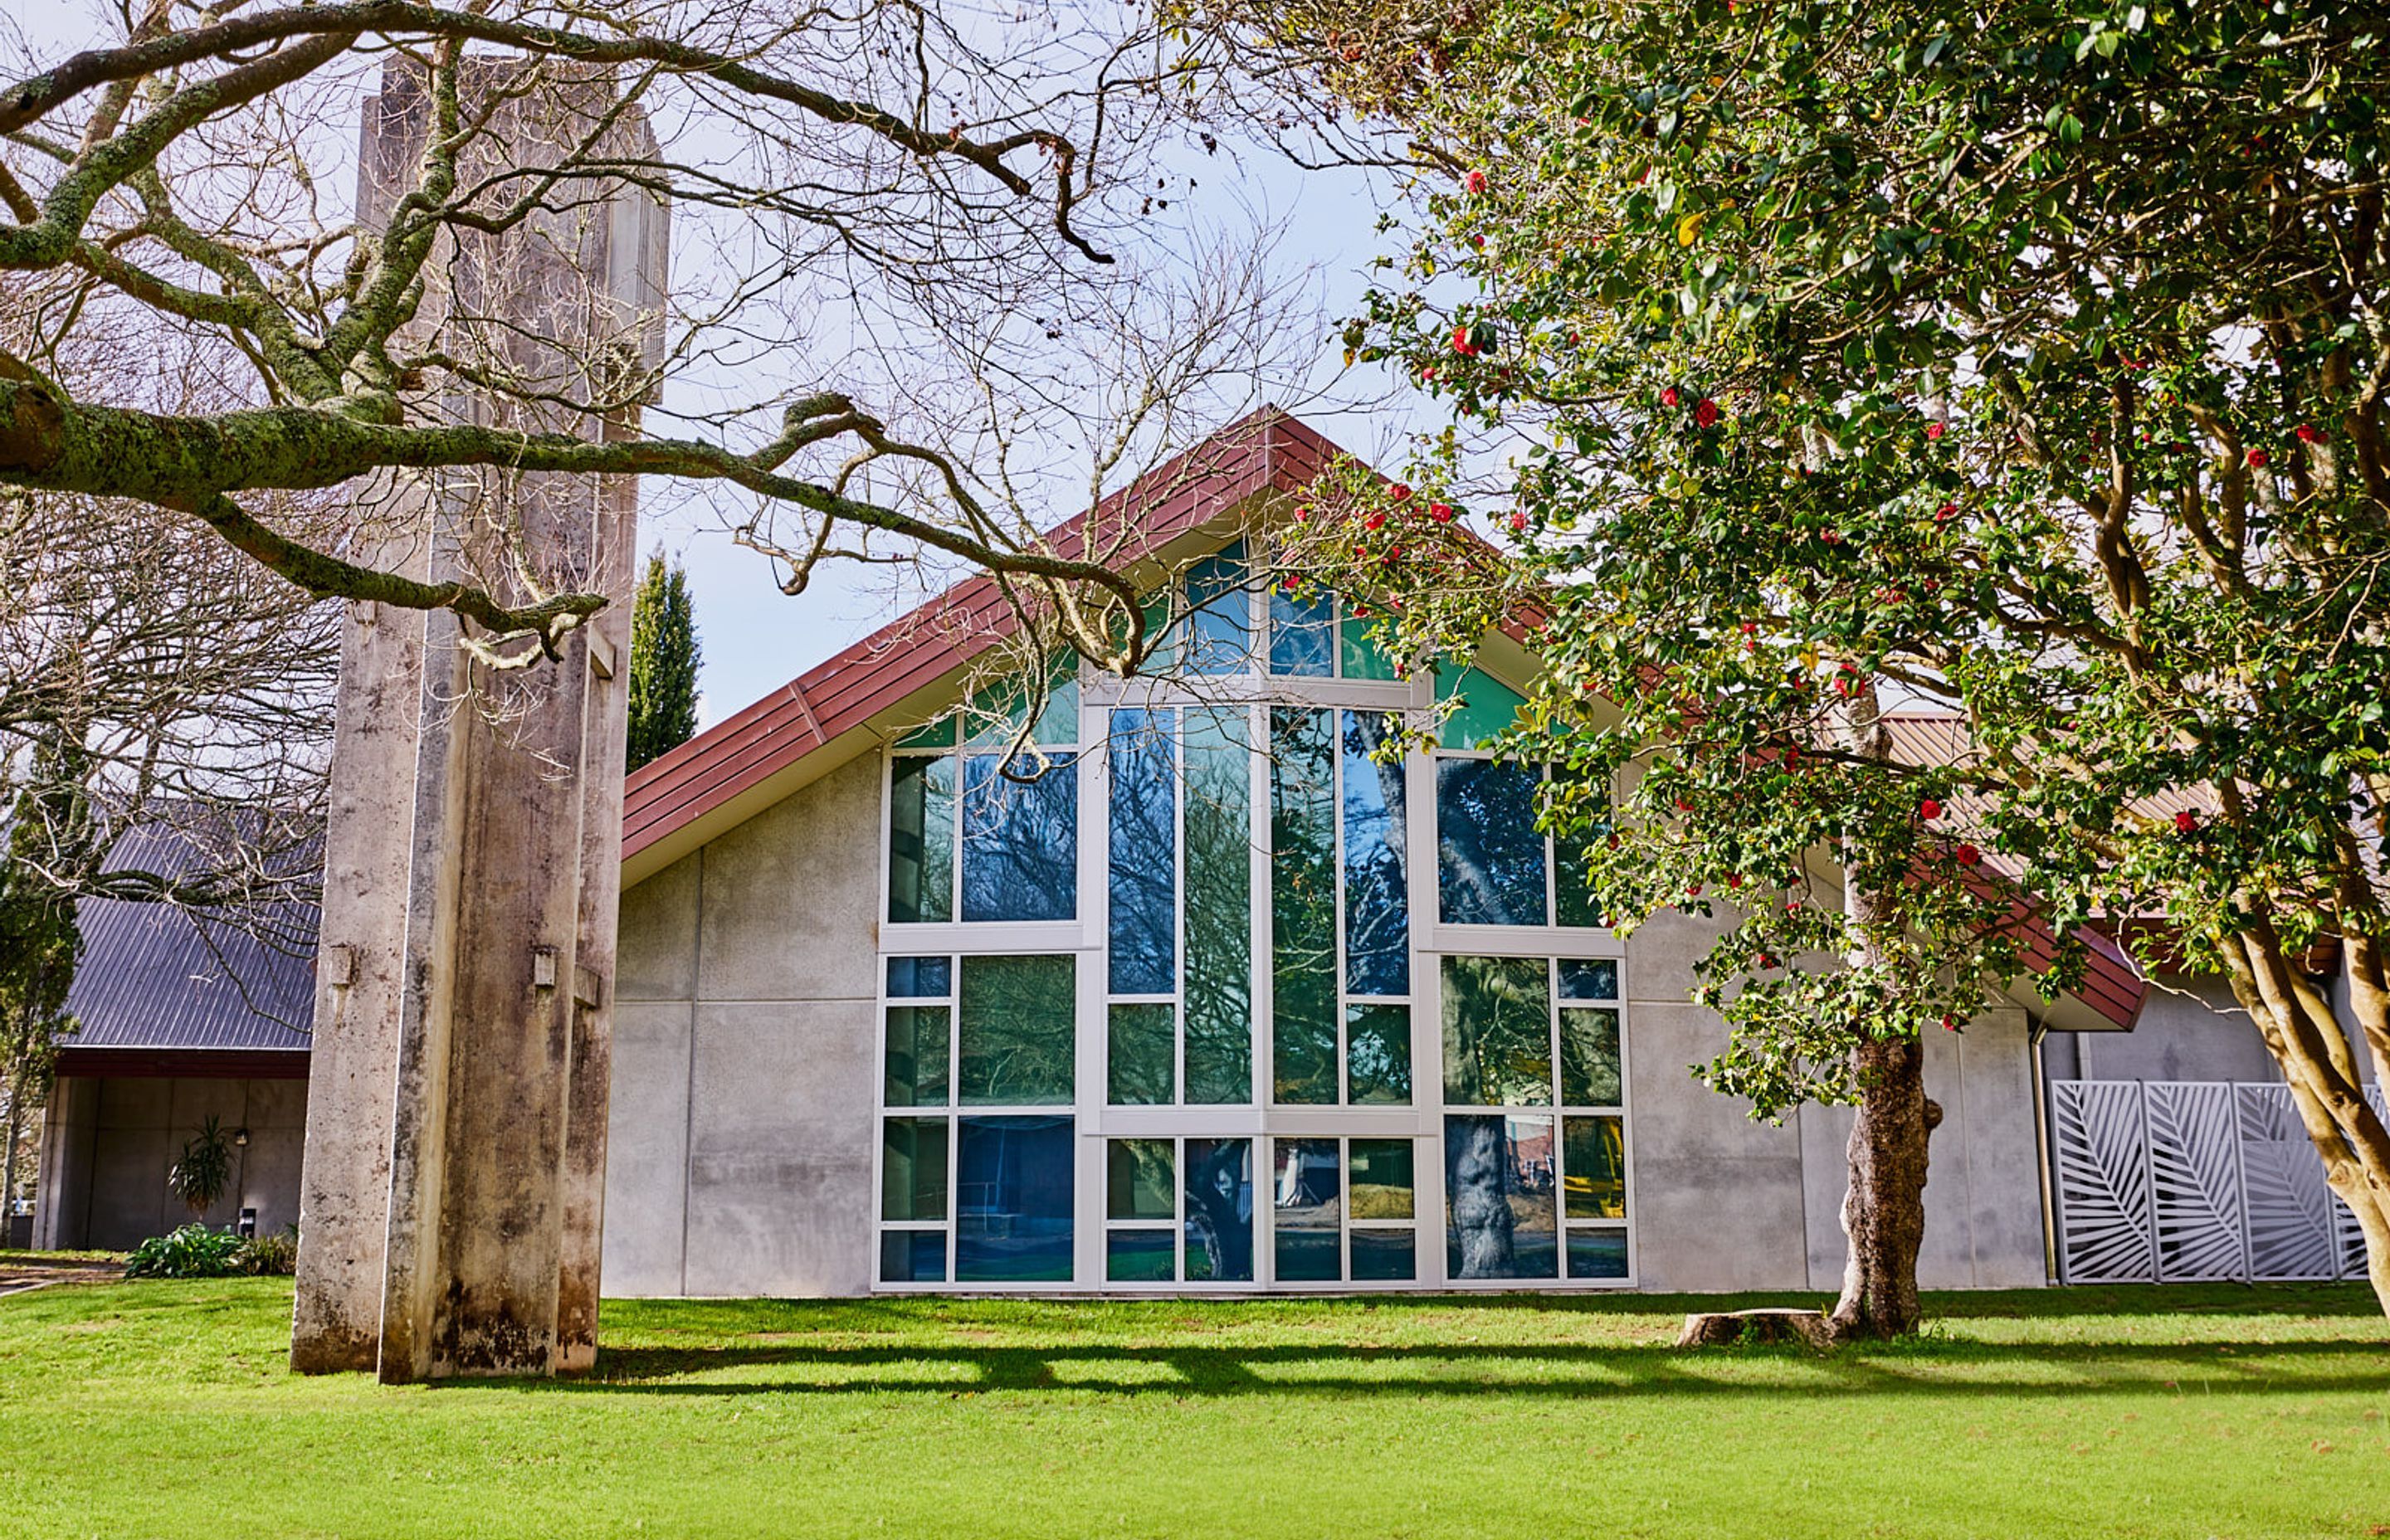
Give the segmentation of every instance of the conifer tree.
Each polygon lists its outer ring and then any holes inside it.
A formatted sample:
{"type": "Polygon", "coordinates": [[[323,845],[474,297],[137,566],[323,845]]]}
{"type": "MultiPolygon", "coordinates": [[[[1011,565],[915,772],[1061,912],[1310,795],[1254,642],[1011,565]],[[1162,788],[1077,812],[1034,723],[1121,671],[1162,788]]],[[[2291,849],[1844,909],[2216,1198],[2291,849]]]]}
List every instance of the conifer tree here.
{"type": "Polygon", "coordinates": [[[627,764],[633,771],[690,738],[697,728],[698,672],[702,658],[684,568],[676,562],[668,566],[661,551],[650,555],[635,597],[629,679],[627,764]]]}

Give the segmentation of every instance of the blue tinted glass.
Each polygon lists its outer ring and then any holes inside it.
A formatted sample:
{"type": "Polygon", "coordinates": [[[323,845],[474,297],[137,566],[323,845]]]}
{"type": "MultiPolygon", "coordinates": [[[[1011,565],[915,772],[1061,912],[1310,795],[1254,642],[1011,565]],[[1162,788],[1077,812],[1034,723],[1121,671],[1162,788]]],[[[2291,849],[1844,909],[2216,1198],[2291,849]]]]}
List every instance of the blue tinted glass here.
{"type": "Polygon", "coordinates": [[[1166,1282],[1176,1279],[1175,1237],[1170,1229],[1151,1230],[1111,1230],[1107,1235],[1106,1280],[1115,1282],[1166,1282]]]}
{"type": "Polygon", "coordinates": [[[1357,995],[1404,995],[1409,990],[1406,803],[1403,764],[1383,764],[1371,757],[1388,737],[1386,719],[1380,712],[1342,712],[1343,807],[1344,850],[1343,887],[1347,989],[1357,995]]]}
{"type": "Polygon", "coordinates": [[[1073,1277],[1073,1222],[1072,1119],[1053,1116],[987,1116],[958,1119],[957,1194],[956,1282],[1007,1281],[1069,1282],[1073,1277]]]}
{"type": "Polygon", "coordinates": [[[881,1238],[880,1282],[945,1282],[946,1236],[941,1231],[885,1232],[881,1238]]]}
{"type": "Polygon", "coordinates": [[[1624,1279],[1628,1274],[1626,1233],[1622,1229],[1591,1229],[1573,1227],[1567,1232],[1567,1254],[1568,1275],[1571,1278],[1603,1279],[1624,1279]]]}
{"type": "Polygon", "coordinates": [[[1109,744],[1109,981],[1112,994],[1171,994],[1176,988],[1176,796],[1172,712],[1124,710],[1111,713],[1109,744]]]}
{"type": "Polygon", "coordinates": [[[1446,1117],[1448,1276],[1456,1279],[1554,1277],[1558,1270],[1553,1132],[1550,1119],[1508,1118],[1498,1115],[1454,1115],[1446,1117]]]}
{"type": "Polygon", "coordinates": [[[1342,1203],[1340,1150],[1337,1139],[1280,1139],[1273,1142],[1277,1165],[1273,1179],[1275,1267],[1280,1281],[1331,1281],[1342,1277],[1340,1234],[1342,1203]]]}
{"type": "Polygon", "coordinates": [[[963,800],[962,920],[970,922],[1065,920],[1075,918],[1076,834],[1076,766],[1073,755],[1056,755],[1039,766],[1024,754],[1012,763],[1014,778],[1001,773],[1002,755],[976,754],[967,757],[963,800]]]}
{"type": "Polygon", "coordinates": [[[1299,599],[1280,587],[1272,588],[1270,602],[1270,671],[1277,675],[1326,677],[1332,674],[1334,601],[1329,595],[1299,599]]]}
{"type": "Polygon", "coordinates": [[[1618,996],[1618,963],[1615,958],[1561,960],[1559,964],[1560,998],[1571,1000],[1613,1000],[1618,996]]]}
{"type": "Polygon", "coordinates": [[[1189,1139],[1185,1142],[1185,1275],[1188,1281],[1247,1282],[1253,1278],[1252,1145],[1251,1139],[1189,1139]]]}
{"type": "Polygon", "coordinates": [[[1186,929],[1185,1100],[1201,1105],[1252,1102],[1252,1025],[1253,1015],[1252,923],[1253,843],[1251,803],[1252,757],[1246,713],[1234,710],[1189,711],[1186,723],[1186,929]]]}
{"type": "Polygon", "coordinates": [[[1350,1233],[1351,1277],[1354,1281],[1411,1280],[1415,1277],[1415,1236],[1411,1230],[1355,1230],[1350,1233]]]}
{"type": "Polygon", "coordinates": [[[1216,674],[1245,672],[1252,664],[1253,643],[1243,542],[1238,541],[1224,548],[1218,555],[1197,561],[1189,568],[1186,582],[1189,619],[1187,670],[1193,674],[1216,674]]]}
{"type": "Polygon", "coordinates": [[[1273,1033],[1271,1100],[1283,1104],[1338,1101],[1334,752],[1331,712],[1275,708],[1271,710],[1271,772],[1273,1033]]]}
{"type": "Polygon", "coordinates": [[[947,956],[928,957],[891,957],[887,959],[888,995],[891,998],[939,998],[950,995],[951,967],[947,956]]]}
{"type": "Polygon", "coordinates": [[[1534,823],[1537,776],[1525,767],[1496,761],[1446,758],[1437,762],[1437,806],[1440,913],[1447,924],[1542,925],[1547,922],[1544,841],[1534,823]]]}

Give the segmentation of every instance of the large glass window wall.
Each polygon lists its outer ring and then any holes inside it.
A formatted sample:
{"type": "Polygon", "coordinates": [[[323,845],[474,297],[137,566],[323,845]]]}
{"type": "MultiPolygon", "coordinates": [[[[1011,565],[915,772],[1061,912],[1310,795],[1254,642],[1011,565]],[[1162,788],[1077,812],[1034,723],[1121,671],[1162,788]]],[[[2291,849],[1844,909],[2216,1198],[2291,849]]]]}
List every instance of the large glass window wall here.
{"type": "Polygon", "coordinates": [[[1032,722],[1001,699],[906,734],[888,752],[879,1277],[883,1289],[1344,1290],[1632,1284],[1633,1264],[1626,1012],[1621,946],[1535,825],[1538,774],[1476,749],[1516,712],[1520,697],[1484,666],[1436,674],[1398,669],[1368,644],[1366,615],[1266,583],[1240,544],[1191,565],[1173,598],[1173,678],[1059,678],[1032,722]],[[1396,719],[1436,710],[1445,726],[1435,752],[1390,755],[1396,719]]]}

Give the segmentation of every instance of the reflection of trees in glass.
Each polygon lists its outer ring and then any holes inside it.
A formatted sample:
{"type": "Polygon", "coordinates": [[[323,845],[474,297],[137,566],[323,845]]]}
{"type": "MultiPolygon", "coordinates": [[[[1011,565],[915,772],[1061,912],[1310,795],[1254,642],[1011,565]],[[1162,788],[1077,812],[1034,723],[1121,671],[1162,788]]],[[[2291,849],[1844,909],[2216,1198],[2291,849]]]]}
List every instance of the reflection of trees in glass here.
{"type": "Polygon", "coordinates": [[[895,756],[892,768],[889,919],[894,923],[945,922],[953,918],[955,761],[951,756],[895,756]]]}
{"type": "Polygon", "coordinates": [[[1549,998],[1545,962],[1541,959],[1446,956],[1442,964],[1445,1080],[1446,1102],[1493,1106],[1549,1106],[1552,1097],[1549,998]]]}
{"type": "Polygon", "coordinates": [[[1617,1106],[1622,1101],[1619,1042],[1619,1015],[1614,1007],[1584,1008],[1564,1007],[1559,1013],[1561,1051],[1561,1100],[1571,1106],[1617,1106]]]}
{"type": "Polygon", "coordinates": [[[1563,1120],[1566,1214],[1573,1219],[1617,1219],[1625,1217],[1625,1187],[1622,1123],[1616,1117],[1571,1117],[1563,1120]]]}
{"type": "Polygon", "coordinates": [[[1276,1277],[1288,1281],[1332,1281],[1342,1277],[1341,1243],[1342,1203],[1338,1141],[1332,1138],[1279,1139],[1272,1141],[1277,1163],[1273,1186],[1276,1277]]]}
{"type": "Polygon", "coordinates": [[[1331,712],[1273,707],[1271,713],[1273,1101],[1279,1103],[1332,1103],[1337,1100],[1334,769],[1331,712]]]}
{"type": "Polygon", "coordinates": [[[1238,1104],[1253,1100],[1252,1070],[1252,751],[1244,711],[1190,710],[1185,713],[1186,859],[1185,1099],[1189,1104],[1238,1104]]]}
{"type": "Polygon", "coordinates": [[[1108,1007],[1107,1097],[1111,1105],[1164,1105],[1174,1101],[1176,1045],[1176,1008],[1167,1003],[1114,1003],[1108,1007]]]}
{"type": "Polygon", "coordinates": [[[1373,757],[1387,738],[1387,722],[1380,712],[1342,712],[1342,731],[1346,987],[1356,995],[1403,995],[1409,991],[1406,803],[1403,764],[1384,764],[1373,757]]]}
{"type": "Polygon", "coordinates": [[[1250,1281],[1253,1277],[1253,1230],[1252,1140],[1244,1138],[1186,1140],[1185,1269],[1188,1281],[1250,1281]]]}
{"type": "Polygon", "coordinates": [[[1255,643],[1251,618],[1251,600],[1246,586],[1249,577],[1243,541],[1236,541],[1214,556],[1193,562],[1188,570],[1185,584],[1189,612],[1187,618],[1187,669],[1190,674],[1214,675],[1246,672],[1252,665],[1255,643]]]}
{"type": "Polygon", "coordinates": [[[1441,757],[1436,764],[1440,913],[1446,923],[1541,925],[1546,923],[1545,841],[1536,826],[1536,774],[1524,766],[1496,761],[1441,757]]]}
{"type": "Polygon", "coordinates": [[[1107,1141],[1107,1219],[1116,1221],[1175,1219],[1177,1188],[1173,1141],[1165,1139],[1114,1139],[1107,1141]]]}
{"type": "Polygon", "coordinates": [[[972,754],[966,757],[962,813],[962,918],[965,922],[1060,920],[1074,918],[1077,854],[1075,756],[1057,753],[1035,768],[1017,759],[1007,770],[1001,754],[972,754]]]}
{"type": "Polygon", "coordinates": [[[1070,1103],[1074,1084],[1074,965],[1070,956],[965,956],[960,960],[958,1098],[966,1105],[1039,1105],[1070,1103]]]}
{"type": "Polygon", "coordinates": [[[1557,1275],[1558,1259],[1552,1125],[1549,1118],[1515,1118],[1497,1115],[1458,1115],[1446,1118],[1448,1266],[1455,1278],[1549,1277],[1557,1275]]]}
{"type": "Polygon", "coordinates": [[[948,1093],[949,1015],[945,1006],[893,1006],[888,1007],[884,1072],[884,1103],[890,1107],[945,1105],[948,1093]]]}
{"type": "Polygon", "coordinates": [[[1108,744],[1109,977],[1113,994],[1169,994],[1176,989],[1176,765],[1174,741],[1175,713],[1169,711],[1118,710],[1111,713],[1108,744]]]}
{"type": "Polygon", "coordinates": [[[892,1221],[943,1221],[946,1216],[946,1119],[891,1117],[883,1121],[882,1190],[881,1219],[892,1221]]]}
{"type": "Polygon", "coordinates": [[[1411,1098],[1410,1007],[1407,1005],[1355,1002],[1346,1008],[1347,1099],[1356,1104],[1407,1105],[1411,1098]]]}

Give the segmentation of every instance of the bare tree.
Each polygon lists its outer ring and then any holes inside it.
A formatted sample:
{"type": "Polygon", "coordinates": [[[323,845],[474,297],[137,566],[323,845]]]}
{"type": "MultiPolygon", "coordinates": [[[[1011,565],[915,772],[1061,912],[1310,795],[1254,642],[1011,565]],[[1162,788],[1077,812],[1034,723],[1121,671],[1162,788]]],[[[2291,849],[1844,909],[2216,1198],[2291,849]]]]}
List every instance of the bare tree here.
{"type": "MultiPolygon", "coordinates": [[[[1195,177],[1171,157],[1198,110],[1161,35],[1130,6],[866,5],[851,11],[733,0],[645,0],[597,8],[524,0],[447,6],[376,0],[296,5],[123,0],[122,40],[43,67],[24,45],[0,99],[0,264],[44,299],[28,331],[0,348],[0,485],[140,502],[194,520],[306,593],[458,612],[485,660],[520,664],[546,652],[605,602],[587,573],[532,571],[508,533],[509,480],[552,472],[639,476],[706,500],[748,541],[779,558],[793,592],[825,556],[944,559],[1000,573],[1021,616],[1097,661],[1132,670],[1148,645],[1135,585],[1102,548],[1052,549],[1036,533],[1052,511],[1057,428],[1072,428],[1094,492],[1124,478],[1191,419],[1218,420],[1311,340],[1253,240],[1170,217],[1172,193],[1195,177]],[[611,310],[597,324],[525,326],[520,294],[489,295],[459,254],[572,242],[574,222],[616,218],[626,186],[671,208],[679,263],[671,301],[559,261],[533,276],[551,312],[611,310]],[[171,403],[95,376],[77,363],[78,335],[130,315],[161,336],[216,340],[242,364],[221,403],[171,403]],[[426,576],[418,561],[423,507],[468,507],[490,527],[458,576],[426,576]],[[367,191],[347,205],[355,148],[338,131],[366,102],[367,191]],[[343,496],[328,526],[290,517],[290,497],[338,488],[343,496]]],[[[610,250],[636,248],[641,233],[611,230],[610,250]]]]}

